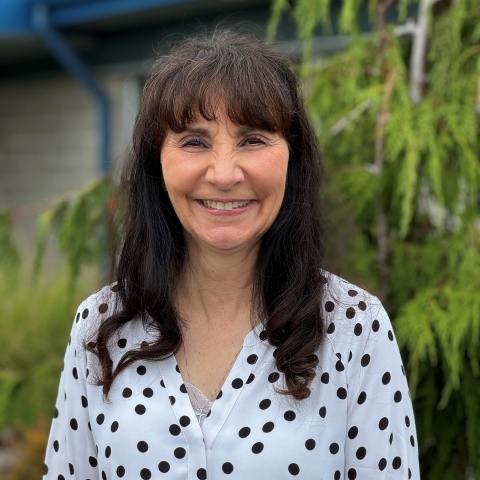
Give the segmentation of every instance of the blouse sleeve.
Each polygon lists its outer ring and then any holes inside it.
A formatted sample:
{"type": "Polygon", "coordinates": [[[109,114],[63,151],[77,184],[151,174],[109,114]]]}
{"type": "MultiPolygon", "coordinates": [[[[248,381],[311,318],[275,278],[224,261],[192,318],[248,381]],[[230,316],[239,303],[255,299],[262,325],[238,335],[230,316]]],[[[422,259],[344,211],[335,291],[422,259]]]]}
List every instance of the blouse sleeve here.
{"type": "Polygon", "coordinates": [[[88,374],[86,367],[85,354],[81,339],[82,321],[88,310],[85,301],[78,309],[73,325],[64,360],[64,366],[61,376],[54,417],[52,423],[46,451],[44,480],[64,480],[71,478],[98,480],[97,457],[95,443],[90,429],[86,378],[88,374]]]}
{"type": "Polygon", "coordinates": [[[392,326],[387,314],[376,298],[371,308],[367,309],[364,324],[357,332],[362,329],[367,339],[365,344],[356,351],[349,363],[347,431],[345,449],[345,472],[348,479],[374,478],[379,480],[408,479],[419,480],[418,452],[414,416],[404,369],[392,326]]]}

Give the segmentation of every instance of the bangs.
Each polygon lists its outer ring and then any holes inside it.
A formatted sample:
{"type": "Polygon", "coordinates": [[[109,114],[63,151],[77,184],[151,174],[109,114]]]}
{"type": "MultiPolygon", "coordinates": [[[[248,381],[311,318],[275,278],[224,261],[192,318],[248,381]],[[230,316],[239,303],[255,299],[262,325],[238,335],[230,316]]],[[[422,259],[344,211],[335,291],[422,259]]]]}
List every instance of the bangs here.
{"type": "Polygon", "coordinates": [[[290,128],[297,104],[296,80],[291,72],[285,59],[272,52],[267,55],[254,50],[250,52],[241,51],[233,45],[218,49],[192,41],[189,49],[183,44],[181,49],[175,50],[167,57],[163,57],[159,70],[150,77],[145,89],[145,94],[156,99],[156,115],[163,138],[166,129],[179,133],[201,116],[208,120],[216,120],[218,112],[221,108],[234,124],[282,134],[288,141],[290,128]]]}

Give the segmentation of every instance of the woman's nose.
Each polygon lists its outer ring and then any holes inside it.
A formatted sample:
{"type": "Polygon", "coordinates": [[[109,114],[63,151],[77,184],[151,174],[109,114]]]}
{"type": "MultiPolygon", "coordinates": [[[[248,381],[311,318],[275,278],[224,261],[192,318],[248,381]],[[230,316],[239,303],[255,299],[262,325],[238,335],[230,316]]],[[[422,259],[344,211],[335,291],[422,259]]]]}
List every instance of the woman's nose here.
{"type": "Polygon", "coordinates": [[[228,190],[237,184],[242,182],[244,179],[244,173],[236,158],[235,152],[229,151],[222,151],[224,152],[219,152],[212,156],[212,160],[206,174],[206,181],[213,184],[223,190],[228,190]]]}

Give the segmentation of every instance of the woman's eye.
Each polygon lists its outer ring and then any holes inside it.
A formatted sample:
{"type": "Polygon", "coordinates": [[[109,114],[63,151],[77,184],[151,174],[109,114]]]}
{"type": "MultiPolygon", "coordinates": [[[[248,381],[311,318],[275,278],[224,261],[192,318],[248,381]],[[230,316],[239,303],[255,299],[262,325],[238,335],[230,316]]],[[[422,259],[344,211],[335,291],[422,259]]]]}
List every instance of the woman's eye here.
{"type": "Polygon", "coordinates": [[[244,145],[249,146],[265,145],[266,143],[266,141],[261,137],[253,136],[255,137],[249,137],[244,140],[244,145]]]}
{"type": "Polygon", "coordinates": [[[200,138],[192,137],[193,138],[188,138],[182,142],[180,146],[183,148],[186,147],[203,147],[207,146],[205,141],[204,140],[200,138]]]}

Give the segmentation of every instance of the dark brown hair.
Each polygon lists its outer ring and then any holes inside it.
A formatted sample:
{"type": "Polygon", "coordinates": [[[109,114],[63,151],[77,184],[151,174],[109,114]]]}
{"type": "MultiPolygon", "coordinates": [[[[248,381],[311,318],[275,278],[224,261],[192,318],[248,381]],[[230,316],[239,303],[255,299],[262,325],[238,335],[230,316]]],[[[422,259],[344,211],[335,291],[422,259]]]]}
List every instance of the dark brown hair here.
{"type": "Polygon", "coordinates": [[[276,347],[275,357],[277,369],[285,374],[286,388],[282,393],[301,399],[308,397],[318,360],[315,354],[324,336],[324,325],[320,308],[323,292],[321,271],[322,251],[322,218],[319,197],[321,174],[320,156],[315,135],[304,108],[296,77],[285,59],[254,39],[225,31],[218,31],[209,36],[190,38],[181,42],[168,54],[160,57],[156,68],[146,82],[141,110],[136,122],[130,159],[125,178],[128,189],[129,203],[124,242],[117,268],[119,303],[116,312],[99,326],[95,347],[86,347],[98,356],[101,368],[96,380],[107,397],[115,377],[130,364],[139,360],[161,360],[177,352],[182,343],[181,318],[174,304],[173,295],[185,257],[183,230],[164,188],[160,158],[161,146],[168,128],[179,133],[200,114],[207,119],[212,120],[220,103],[233,123],[281,133],[288,142],[290,150],[285,196],[277,218],[262,239],[254,273],[253,294],[256,318],[266,318],[265,332],[267,340],[276,347]],[[148,330],[155,333],[156,341],[125,353],[114,369],[108,346],[121,327],[135,318],[141,318],[148,330]]]}

